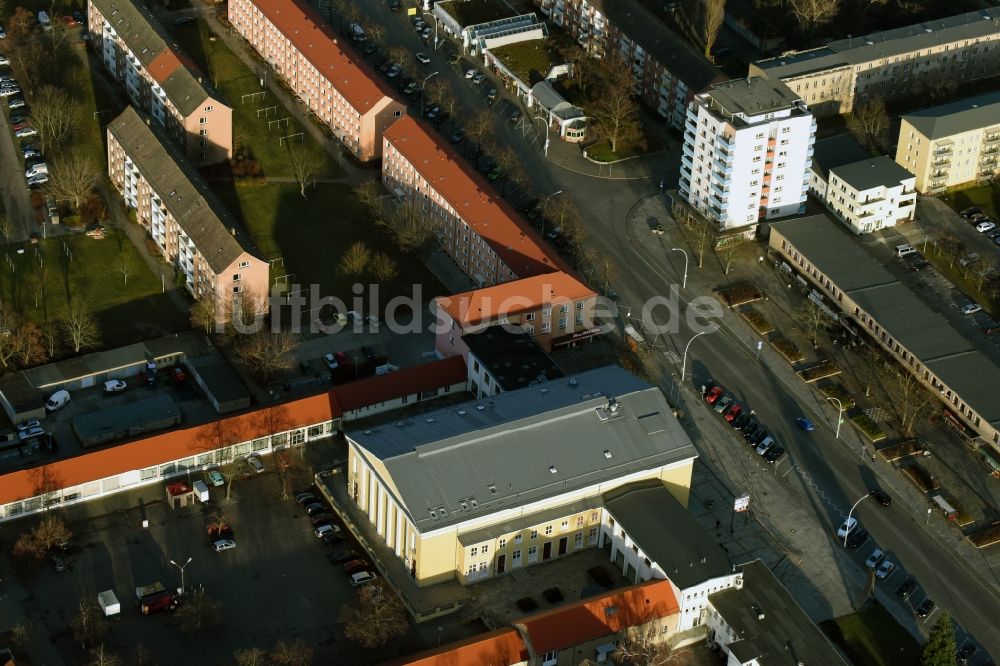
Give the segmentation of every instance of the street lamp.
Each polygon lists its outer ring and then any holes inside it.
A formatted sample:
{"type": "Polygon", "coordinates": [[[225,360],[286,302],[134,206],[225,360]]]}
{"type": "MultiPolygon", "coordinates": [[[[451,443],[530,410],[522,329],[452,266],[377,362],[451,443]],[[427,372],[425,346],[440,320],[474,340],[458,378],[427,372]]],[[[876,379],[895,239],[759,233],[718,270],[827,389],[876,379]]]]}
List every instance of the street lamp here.
{"type": "MultiPolygon", "coordinates": [[[[847,518],[847,523],[849,523],[853,512],[856,507],[864,500],[870,497],[870,494],[866,494],[856,501],[849,512],[847,518]]],[[[847,548],[847,540],[849,535],[850,529],[845,531],[844,542],[844,547],[847,548]]]]}
{"type": "Polygon", "coordinates": [[[838,416],[836,428],[835,438],[839,440],[840,427],[842,423],[842,416],[844,409],[840,400],[834,397],[827,397],[827,400],[836,402],[838,409],[838,416]]]}
{"type": "Polygon", "coordinates": [[[545,217],[547,206],[551,198],[552,198],[563,193],[563,190],[557,190],[557,191],[545,197],[545,198],[542,204],[541,213],[541,234],[544,238],[545,217]]]}
{"type": "Polygon", "coordinates": [[[704,330],[697,333],[689,340],[684,349],[682,357],[681,376],[681,381],[683,382],[685,378],[686,358],[688,350],[693,342],[696,338],[709,332],[709,331],[704,330]]]}
{"type": "Polygon", "coordinates": [[[433,77],[439,73],[439,71],[435,71],[430,74],[424,78],[421,88],[420,107],[420,117],[423,118],[425,113],[424,98],[424,93],[426,86],[428,80],[433,77]]]}
{"type": "Polygon", "coordinates": [[[423,12],[421,16],[430,16],[434,21],[435,30],[434,33],[434,44],[433,48],[436,52],[438,45],[438,22],[437,18],[434,14],[427,12],[423,12]]]}
{"type": "Polygon", "coordinates": [[[182,565],[177,564],[174,560],[170,560],[170,564],[171,564],[179,569],[181,574],[181,594],[183,595],[186,589],[185,586],[184,572],[187,565],[191,563],[193,557],[189,557],[186,562],[182,565]]]}
{"type": "Polygon", "coordinates": [[[544,116],[536,115],[534,119],[542,121],[543,125],[545,129],[545,141],[543,145],[543,155],[547,157],[550,145],[549,132],[549,122],[544,116]]]}
{"type": "Polygon", "coordinates": [[[688,273],[688,255],[686,251],[680,248],[671,248],[671,251],[676,251],[681,252],[684,256],[684,270],[682,282],[682,288],[686,288],[686,281],[688,273]]]}

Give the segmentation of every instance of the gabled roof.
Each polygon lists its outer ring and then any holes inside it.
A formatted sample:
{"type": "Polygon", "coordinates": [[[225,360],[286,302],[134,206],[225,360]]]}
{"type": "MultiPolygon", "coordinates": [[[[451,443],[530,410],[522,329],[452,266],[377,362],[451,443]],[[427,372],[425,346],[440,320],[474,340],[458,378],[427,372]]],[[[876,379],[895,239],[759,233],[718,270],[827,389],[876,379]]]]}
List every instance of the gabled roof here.
{"type": "Polygon", "coordinates": [[[133,54],[163,89],[167,96],[182,115],[186,117],[195,112],[208,97],[222,103],[222,95],[208,83],[193,61],[184,56],[160,23],[147,8],[129,0],[90,0],[133,54]]]}
{"type": "Polygon", "coordinates": [[[463,328],[497,321],[503,318],[526,312],[536,311],[547,305],[556,305],[581,300],[595,295],[594,291],[572,276],[563,272],[554,272],[504,283],[449,296],[438,297],[434,300],[449,316],[463,328]]]}
{"type": "Polygon", "coordinates": [[[393,98],[393,91],[380,77],[349,48],[342,48],[334,31],[311,6],[299,0],[250,0],[263,14],[296,48],[317,70],[321,76],[329,80],[351,106],[362,116],[373,110],[386,98],[393,98]]]}
{"type": "Polygon", "coordinates": [[[492,632],[481,634],[444,646],[390,663],[399,666],[463,666],[467,665],[498,666],[512,666],[527,662],[529,655],[519,632],[512,628],[504,628],[492,632]]]}
{"type": "Polygon", "coordinates": [[[902,117],[927,138],[931,140],[985,128],[1000,124],[1000,91],[994,91],[979,96],[968,98],[921,110],[902,117]]]}
{"type": "Polygon", "coordinates": [[[562,259],[493,189],[489,183],[458,156],[452,147],[442,142],[427,125],[410,116],[405,116],[393,123],[384,133],[385,139],[413,166],[472,229],[487,242],[505,264],[520,278],[569,268],[562,259]]]}
{"type": "Polygon", "coordinates": [[[696,451],[659,390],[641,381],[618,366],[606,366],[547,383],[443,408],[374,427],[349,431],[347,436],[359,449],[361,455],[381,460],[399,494],[398,500],[420,531],[432,530],[559,495],[633,473],[665,466],[695,457],[696,451]]]}
{"type": "Polygon", "coordinates": [[[467,377],[465,362],[461,354],[417,366],[406,368],[384,375],[370,377],[336,387],[332,389],[343,412],[350,412],[364,406],[368,406],[433,389],[463,383],[467,377]]]}
{"type": "Polygon", "coordinates": [[[597,597],[521,619],[514,624],[522,630],[535,654],[570,648],[604,636],[611,636],[631,627],[638,627],[679,613],[679,606],[668,580],[654,580],[630,587],[609,592],[597,597]]]}
{"type": "Polygon", "coordinates": [[[565,99],[552,85],[550,81],[546,80],[542,80],[532,86],[531,91],[532,96],[537,100],[542,107],[549,110],[560,118],[567,120],[586,116],[583,109],[572,104],[565,99]]]}
{"type": "Polygon", "coordinates": [[[913,174],[890,158],[883,155],[832,168],[831,172],[857,191],[861,192],[879,187],[892,187],[899,186],[901,182],[916,178],[913,174]]]}
{"type": "Polygon", "coordinates": [[[164,205],[216,274],[223,272],[245,252],[259,259],[259,253],[246,232],[211,190],[200,174],[188,162],[179,149],[160,128],[129,106],[107,126],[107,131],[121,146],[164,205]]]}

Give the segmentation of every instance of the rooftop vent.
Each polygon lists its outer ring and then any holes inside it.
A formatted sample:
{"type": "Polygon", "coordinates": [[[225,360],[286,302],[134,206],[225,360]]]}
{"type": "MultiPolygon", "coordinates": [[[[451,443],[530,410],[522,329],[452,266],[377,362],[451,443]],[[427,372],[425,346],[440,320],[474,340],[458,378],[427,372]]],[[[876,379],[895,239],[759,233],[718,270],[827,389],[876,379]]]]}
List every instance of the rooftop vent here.
{"type": "Polygon", "coordinates": [[[462,416],[466,415],[466,411],[464,410],[460,410],[459,409],[458,414],[462,416]]]}
{"type": "Polygon", "coordinates": [[[578,381],[574,378],[570,378],[568,383],[570,387],[574,387],[578,386],[578,381]]]}
{"type": "Polygon", "coordinates": [[[550,465],[549,468],[549,472],[552,474],[556,474],[558,470],[557,469],[554,465],[550,465]]]}
{"type": "Polygon", "coordinates": [[[425,422],[429,424],[436,422],[435,421],[435,419],[429,417],[425,419],[425,422]]]}
{"type": "Polygon", "coordinates": [[[765,619],[765,615],[761,607],[756,603],[752,603],[752,609],[757,616],[758,621],[762,621],[765,619]]]}
{"type": "Polygon", "coordinates": [[[612,617],[617,614],[618,610],[616,606],[609,606],[605,608],[605,613],[606,617],[612,617]]]}
{"type": "Polygon", "coordinates": [[[612,454],[610,450],[605,448],[604,452],[604,456],[607,460],[612,458],[612,454]]]}
{"type": "Polygon", "coordinates": [[[486,408],[481,404],[476,407],[478,411],[482,411],[486,408]]]}

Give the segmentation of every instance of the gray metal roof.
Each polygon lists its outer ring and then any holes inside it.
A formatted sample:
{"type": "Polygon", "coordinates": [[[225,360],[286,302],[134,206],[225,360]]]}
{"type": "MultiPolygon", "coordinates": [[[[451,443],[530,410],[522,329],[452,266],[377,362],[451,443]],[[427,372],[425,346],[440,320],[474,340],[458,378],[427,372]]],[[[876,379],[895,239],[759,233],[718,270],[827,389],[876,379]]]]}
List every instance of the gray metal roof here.
{"type": "Polygon", "coordinates": [[[823,178],[827,178],[828,173],[831,169],[869,158],[869,154],[852,135],[845,133],[816,140],[814,144],[814,153],[812,163],[812,169],[820,174],[823,178]]]}
{"type": "Polygon", "coordinates": [[[189,116],[209,97],[222,102],[221,94],[211,86],[190,59],[185,56],[160,23],[146,7],[127,0],[91,0],[128,48],[160,85],[174,105],[182,115],[189,116]],[[181,64],[165,78],[148,67],[161,55],[172,51],[181,64]]]}
{"type": "Polygon", "coordinates": [[[492,326],[480,331],[464,335],[462,339],[476,359],[484,366],[499,384],[502,390],[509,391],[561,378],[564,374],[555,363],[540,347],[534,337],[526,333],[516,333],[501,326],[492,326]]]}
{"type": "Polygon", "coordinates": [[[933,140],[996,125],[1000,126],[1000,91],[994,91],[982,95],[952,102],[902,116],[907,121],[929,139],[933,140]]]}
{"type": "Polygon", "coordinates": [[[721,72],[683,38],[670,29],[662,20],[635,0],[590,0],[590,5],[606,16],[607,20],[654,57],[660,64],[685,83],[692,92],[700,92],[714,81],[722,77],[721,72]]]}
{"type": "Polygon", "coordinates": [[[985,420],[1000,425],[1000,401],[983,388],[1000,386],[1000,368],[990,358],[976,350],[972,342],[953,328],[944,317],[929,306],[908,286],[898,281],[867,252],[855,237],[825,214],[774,223],[773,228],[788,239],[795,249],[876,320],[878,325],[929,368],[953,391],[985,420]]]}
{"type": "Polygon", "coordinates": [[[727,555],[660,480],[654,481],[635,483],[604,493],[605,508],[651,561],[659,565],[669,579],[682,590],[730,573],[731,563],[727,555]]]}
{"type": "Polygon", "coordinates": [[[158,127],[150,123],[132,107],[128,107],[108,125],[107,130],[120,144],[181,228],[216,273],[224,271],[245,252],[255,256],[259,256],[251,239],[217,197],[194,167],[190,165],[179,149],[158,127]]]}
{"type": "Polygon", "coordinates": [[[381,459],[399,493],[397,498],[420,530],[427,531],[565,493],[626,475],[696,457],[695,449],[658,389],[642,382],[618,366],[606,366],[559,380],[445,408],[370,429],[348,432],[348,437],[363,449],[362,454],[381,459]],[[608,409],[610,396],[618,401],[615,412],[608,409]]]}
{"type": "Polygon", "coordinates": [[[753,63],[772,77],[785,79],[823,70],[860,64],[895,56],[911,53],[941,45],[1000,33],[1000,8],[994,7],[859,37],[835,41],[826,46],[801,52],[795,52],[753,63]]]}
{"type": "Polygon", "coordinates": [[[889,187],[898,186],[902,181],[914,178],[913,174],[890,158],[883,155],[836,167],[831,170],[836,176],[858,191],[863,191],[873,189],[877,187],[889,187]]]}
{"type": "Polygon", "coordinates": [[[802,101],[802,97],[794,92],[779,80],[760,77],[748,77],[713,84],[706,94],[727,113],[751,117],[796,108],[802,101]]]}
{"type": "Polygon", "coordinates": [[[559,117],[566,120],[575,118],[584,117],[584,111],[580,108],[566,101],[554,88],[549,81],[543,80],[535,84],[531,89],[532,96],[538,101],[540,105],[549,110],[559,117]]]}
{"type": "Polygon", "coordinates": [[[836,648],[762,561],[756,560],[738,567],[743,573],[742,588],[729,588],[709,595],[709,601],[737,636],[727,647],[742,664],[755,659],[761,664],[806,664],[810,666],[844,666],[848,664],[836,648]]]}

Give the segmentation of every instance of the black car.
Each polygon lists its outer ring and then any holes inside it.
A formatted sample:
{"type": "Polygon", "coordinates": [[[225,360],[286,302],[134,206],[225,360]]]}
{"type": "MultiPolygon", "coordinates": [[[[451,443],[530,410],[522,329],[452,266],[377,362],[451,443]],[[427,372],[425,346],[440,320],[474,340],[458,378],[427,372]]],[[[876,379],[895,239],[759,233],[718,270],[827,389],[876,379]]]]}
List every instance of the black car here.
{"type": "Polygon", "coordinates": [[[20,110],[11,112],[9,117],[10,123],[14,124],[18,124],[25,121],[29,118],[29,114],[27,112],[20,110]]]}
{"type": "Polygon", "coordinates": [[[366,56],[370,56],[375,52],[377,48],[375,44],[369,43],[363,50],[363,54],[366,56]]]}
{"type": "Polygon", "coordinates": [[[753,435],[748,441],[749,445],[756,446],[770,434],[768,430],[762,427],[756,432],[753,435]]]}
{"type": "Polygon", "coordinates": [[[966,643],[957,653],[956,657],[959,664],[965,664],[978,652],[978,648],[973,643],[966,643]]]}
{"type": "Polygon", "coordinates": [[[895,591],[896,595],[903,600],[907,600],[917,588],[917,581],[911,576],[906,579],[895,591]]]}
{"type": "Polygon", "coordinates": [[[431,120],[432,124],[436,127],[440,127],[444,122],[450,118],[450,113],[444,111],[439,113],[436,117],[431,120]]]}
{"type": "Polygon", "coordinates": [[[336,533],[328,533],[323,534],[322,540],[323,544],[329,547],[333,547],[337,545],[346,541],[346,539],[342,534],[336,533]]]}
{"type": "Polygon", "coordinates": [[[298,494],[295,497],[296,502],[303,505],[319,502],[319,498],[311,492],[306,491],[298,494]]]}
{"type": "Polygon", "coordinates": [[[332,564],[337,564],[359,558],[359,554],[353,550],[346,550],[329,554],[327,557],[332,564]]]}
{"type": "Polygon", "coordinates": [[[849,533],[847,540],[847,546],[849,549],[856,550],[865,545],[869,540],[869,533],[862,528],[856,528],[849,533]]]}
{"type": "Polygon", "coordinates": [[[982,209],[978,207],[971,207],[963,210],[959,213],[962,217],[967,219],[972,216],[978,214],[982,214],[982,209]]]}
{"type": "Polygon", "coordinates": [[[51,564],[55,571],[60,573],[66,571],[66,564],[64,559],[61,555],[57,554],[52,554],[49,558],[51,564]]]}
{"type": "Polygon", "coordinates": [[[305,509],[307,513],[310,517],[318,514],[323,513],[328,511],[327,507],[323,504],[319,502],[313,502],[313,503],[305,505],[305,509]]]}
{"type": "Polygon", "coordinates": [[[310,520],[314,528],[322,524],[333,524],[335,520],[334,516],[327,512],[321,512],[310,516],[310,520]]]}
{"type": "Polygon", "coordinates": [[[758,421],[752,415],[746,414],[751,417],[745,424],[740,427],[740,431],[743,436],[746,437],[754,431],[759,425],[758,421]]]}
{"type": "Polygon", "coordinates": [[[191,17],[181,17],[174,20],[174,25],[179,27],[184,26],[190,25],[194,23],[195,19],[191,17]]]}
{"type": "Polygon", "coordinates": [[[892,505],[892,501],[890,496],[882,490],[878,489],[870,489],[870,495],[884,507],[888,507],[892,505]]]}
{"type": "Polygon", "coordinates": [[[367,360],[372,361],[376,360],[377,356],[372,348],[364,345],[361,349],[367,360]]]}
{"type": "Polygon", "coordinates": [[[916,611],[917,616],[923,618],[927,617],[935,608],[935,603],[930,598],[926,598],[917,606],[916,611]]]}
{"type": "Polygon", "coordinates": [[[734,429],[740,430],[749,423],[753,418],[748,411],[744,411],[730,422],[734,429]]]}
{"type": "Polygon", "coordinates": [[[391,12],[395,13],[399,12],[402,6],[401,0],[392,0],[389,5],[391,12]]]}
{"type": "Polygon", "coordinates": [[[779,446],[773,446],[767,450],[763,456],[765,461],[770,464],[774,464],[780,460],[785,454],[785,450],[779,446]]]}
{"type": "Polygon", "coordinates": [[[465,134],[465,130],[460,128],[452,134],[449,141],[453,144],[457,144],[461,143],[464,138],[465,134]]]}

